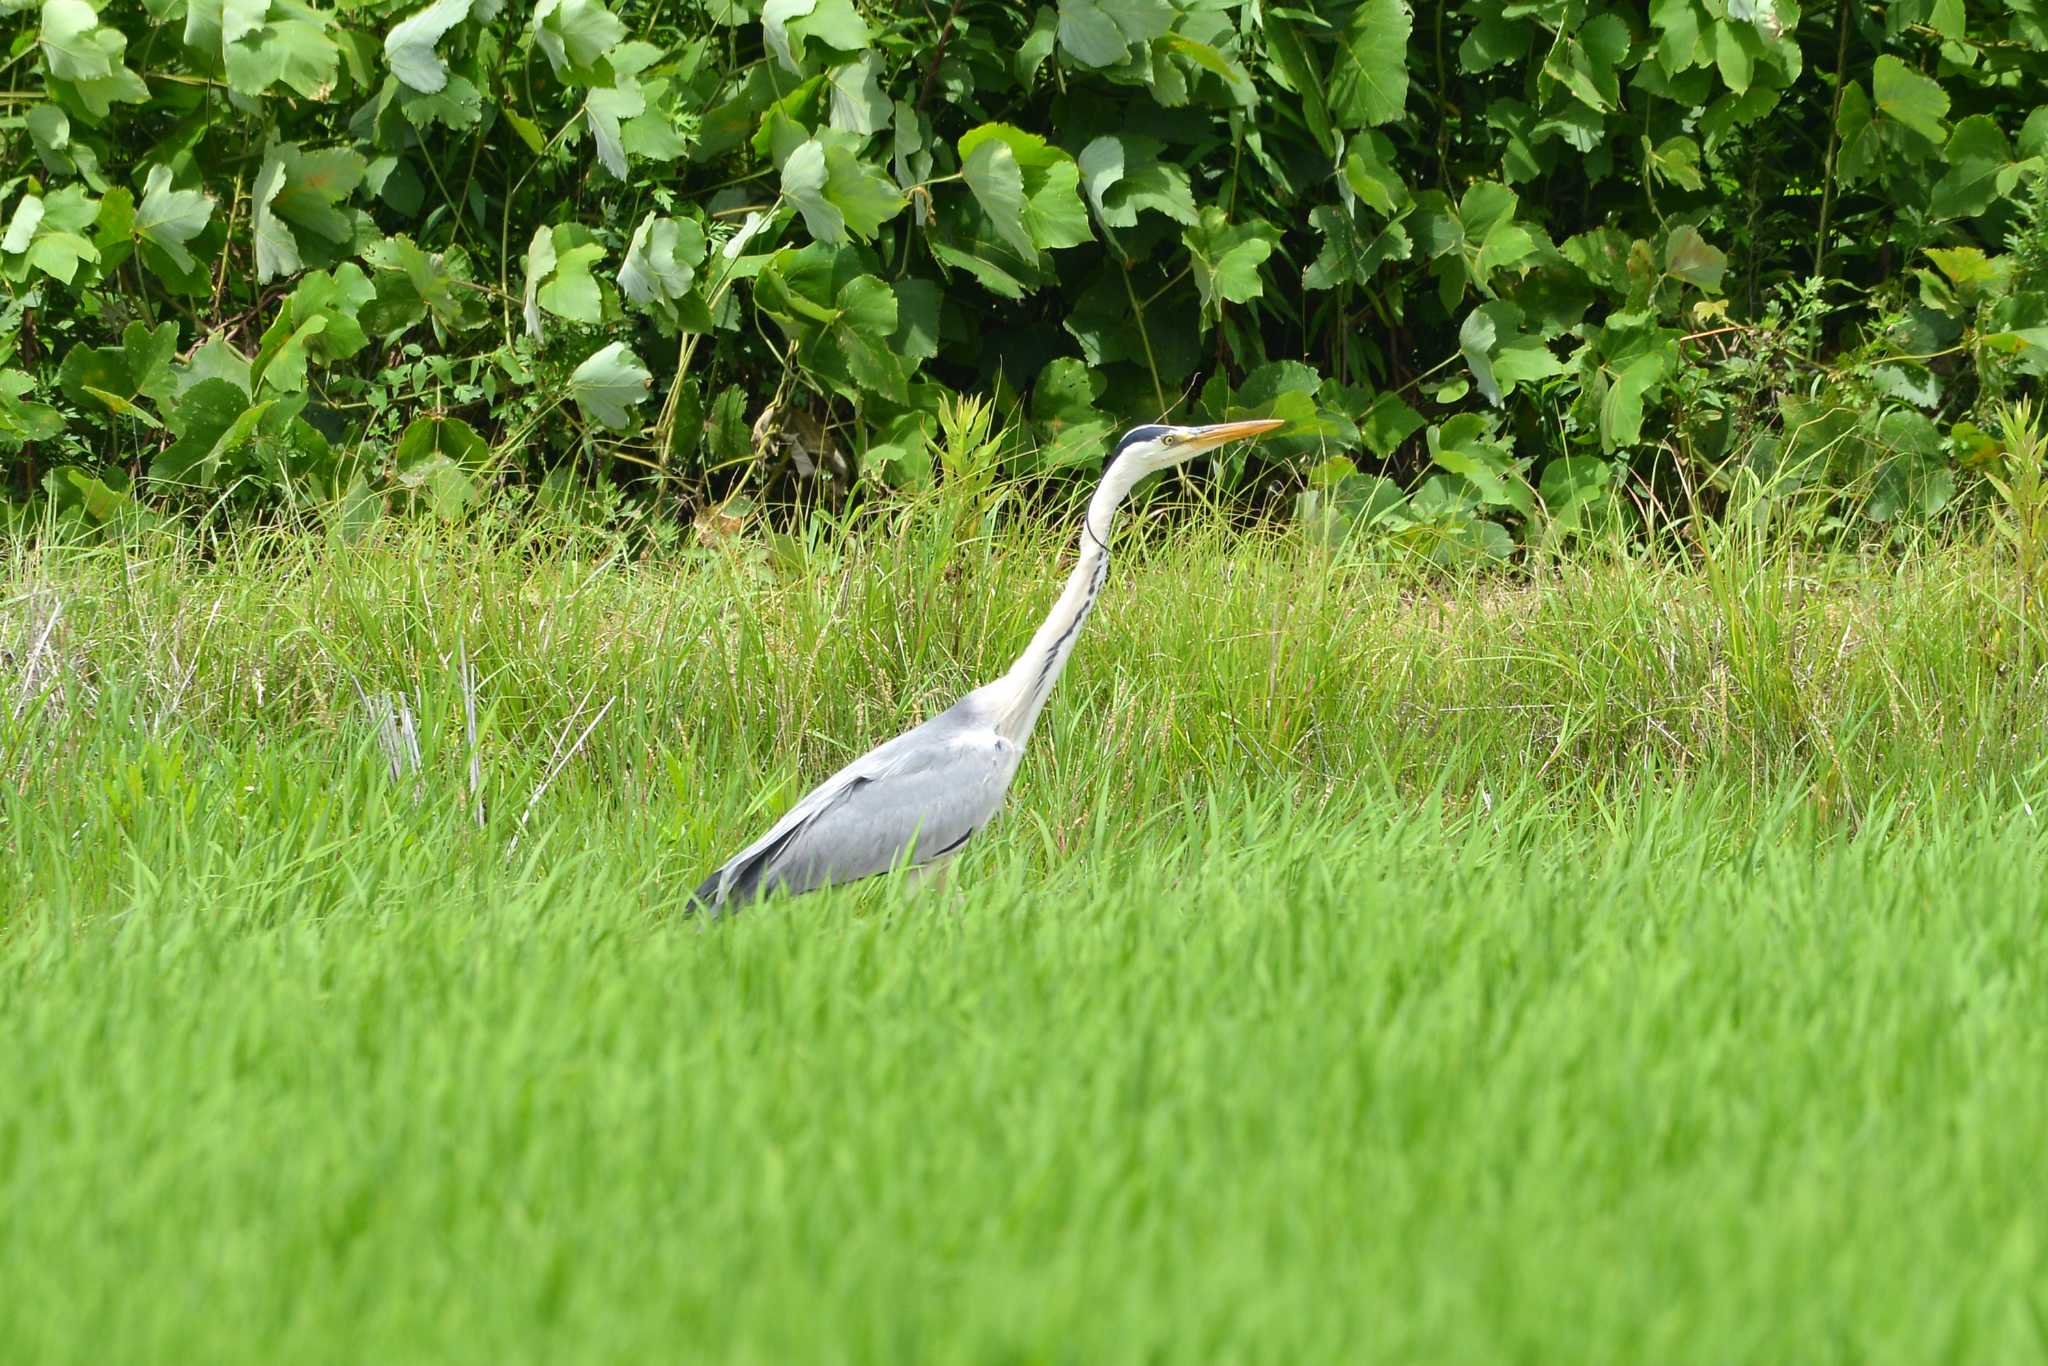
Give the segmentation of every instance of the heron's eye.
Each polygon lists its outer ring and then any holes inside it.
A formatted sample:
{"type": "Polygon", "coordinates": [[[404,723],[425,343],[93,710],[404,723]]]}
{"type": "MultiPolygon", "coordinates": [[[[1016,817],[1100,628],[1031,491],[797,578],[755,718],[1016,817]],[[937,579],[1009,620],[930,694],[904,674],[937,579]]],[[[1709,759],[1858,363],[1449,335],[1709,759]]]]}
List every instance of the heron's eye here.
{"type": "Polygon", "coordinates": [[[1162,444],[1168,446],[1179,444],[1180,438],[1177,434],[1170,433],[1162,434],[1161,441],[1162,444]]]}

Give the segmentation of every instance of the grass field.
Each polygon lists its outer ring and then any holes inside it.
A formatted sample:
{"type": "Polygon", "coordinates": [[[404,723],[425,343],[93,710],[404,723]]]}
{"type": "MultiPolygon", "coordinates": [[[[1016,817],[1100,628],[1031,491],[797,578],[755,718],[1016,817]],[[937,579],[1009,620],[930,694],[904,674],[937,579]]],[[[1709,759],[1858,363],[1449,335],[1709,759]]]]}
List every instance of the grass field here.
{"type": "Polygon", "coordinates": [[[1998,560],[1964,544],[1885,563],[1790,559],[1730,541],[1686,563],[1599,557],[1461,584],[1204,525],[1125,553],[998,824],[936,895],[885,881],[704,924],[674,914],[695,879],[831,765],[1004,666],[1054,591],[1053,544],[1023,533],[961,540],[957,520],[927,507],[812,546],[727,543],[656,566],[569,537],[396,534],[345,550],[287,537],[210,558],[175,540],[115,551],[8,550],[0,602],[0,1358],[9,1361],[2028,1361],[2048,1355],[2048,945],[2044,945],[2048,713],[2039,642],[1998,560]],[[410,717],[420,759],[386,753],[378,716],[410,717]]]}

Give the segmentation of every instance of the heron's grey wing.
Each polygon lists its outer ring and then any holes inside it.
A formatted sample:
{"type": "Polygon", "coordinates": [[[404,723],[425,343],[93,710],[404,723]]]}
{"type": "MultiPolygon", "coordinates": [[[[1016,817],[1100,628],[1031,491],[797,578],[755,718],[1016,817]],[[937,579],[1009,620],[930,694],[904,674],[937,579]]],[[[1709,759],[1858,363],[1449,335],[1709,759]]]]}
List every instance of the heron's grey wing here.
{"type": "Polygon", "coordinates": [[[889,742],[843,768],[798,803],[763,836],[727,862],[696,891],[697,901],[714,905],[738,905],[777,888],[797,893],[885,872],[910,850],[913,865],[949,855],[992,818],[1000,806],[1017,764],[1018,746],[986,727],[945,724],[943,716],[889,742]]]}

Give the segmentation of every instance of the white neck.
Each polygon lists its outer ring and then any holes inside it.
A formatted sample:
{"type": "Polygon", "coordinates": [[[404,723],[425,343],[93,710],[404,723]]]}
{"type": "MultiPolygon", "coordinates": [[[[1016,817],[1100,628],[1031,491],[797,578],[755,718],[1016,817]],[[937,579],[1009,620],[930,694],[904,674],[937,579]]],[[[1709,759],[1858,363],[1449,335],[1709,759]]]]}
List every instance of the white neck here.
{"type": "Polygon", "coordinates": [[[1117,509],[1134,485],[1151,470],[1128,456],[1114,461],[1090,500],[1080,538],[1078,559],[1060,597],[1021,655],[995,687],[999,700],[998,731],[1021,746],[1029,736],[1040,712],[1069,659],[1077,637],[1103,587],[1108,572],[1108,545],[1117,509]]]}

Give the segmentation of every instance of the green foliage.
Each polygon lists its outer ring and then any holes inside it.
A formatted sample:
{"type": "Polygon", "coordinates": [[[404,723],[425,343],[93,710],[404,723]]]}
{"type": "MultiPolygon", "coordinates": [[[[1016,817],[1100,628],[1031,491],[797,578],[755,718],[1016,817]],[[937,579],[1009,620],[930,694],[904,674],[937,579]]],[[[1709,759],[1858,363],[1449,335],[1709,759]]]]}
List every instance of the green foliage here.
{"type": "MultiPolygon", "coordinates": [[[[2048,41],[2033,7],[1932,0],[1865,8],[1687,1],[1415,7],[1401,0],[1296,7],[1166,0],[919,6],[839,0],[546,1],[523,11],[492,0],[322,9],[291,0],[111,5],[55,0],[7,14],[19,96],[0,222],[0,465],[15,496],[36,496],[54,468],[142,479],[172,447],[179,482],[235,479],[241,499],[418,507],[397,450],[418,416],[461,420],[491,454],[463,477],[539,483],[560,472],[705,500],[792,466],[747,436],[771,407],[832,432],[855,458],[801,467],[915,485],[941,468],[930,449],[948,396],[986,394],[1012,419],[1003,458],[1011,470],[1085,472],[1119,423],[1264,413],[1289,419],[1286,436],[1224,466],[1244,494],[1342,458],[1354,474],[1311,484],[1319,509],[1361,508],[1359,527],[1432,527],[1431,541],[1497,555],[1555,529],[1681,508],[1717,511],[1826,486],[1826,524],[1861,533],[1925,516],[1976,485],[1953,432],[2048,372],[2048,41]],[[206,358],[209,379],[232,370],[253,412],[236,450],[275,449],[251,464],[185,434],[162,372],[206,358]]],[[[218,390],[185,425],[206,433],[226,402],[218,390]]]]}

